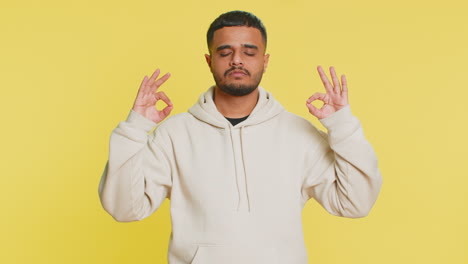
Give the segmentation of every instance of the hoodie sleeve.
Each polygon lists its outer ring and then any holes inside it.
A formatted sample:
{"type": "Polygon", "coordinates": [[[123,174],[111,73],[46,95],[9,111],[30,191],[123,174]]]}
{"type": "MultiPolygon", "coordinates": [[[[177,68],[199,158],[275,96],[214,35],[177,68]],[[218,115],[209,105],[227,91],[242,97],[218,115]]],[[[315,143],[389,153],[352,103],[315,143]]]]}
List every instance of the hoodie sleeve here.
{"type": "Polygon", "coordinates": [[[378,196],[382,182],[376,155],[373,149],[364,136],[359,120],[352,115],[348,106],[319,121],[328,129],[328,135],[321,132],[324,139],[316,148],[308,154],[306,162],[312,161],[307,164],[306,177],[303,183],[302,192],[306,200],[312,197],[317,201],[331,214],[344,217],[357,218],[368,215],[378,196]]]}
{"type": "Polygon", "coordinates": [[[144,219],[157,210],[166,197],[169,197],[172,183],[168,152],[171,150],[167,147],[169,138],[163,136],[159,128],[149,135],[147,134],[158,124],[131,110],[126,121],[122,121],[113,131],[110,138],[109,157],[100,181],[98,191],[102,207],[118,222],[130,222],[144,219]]]}

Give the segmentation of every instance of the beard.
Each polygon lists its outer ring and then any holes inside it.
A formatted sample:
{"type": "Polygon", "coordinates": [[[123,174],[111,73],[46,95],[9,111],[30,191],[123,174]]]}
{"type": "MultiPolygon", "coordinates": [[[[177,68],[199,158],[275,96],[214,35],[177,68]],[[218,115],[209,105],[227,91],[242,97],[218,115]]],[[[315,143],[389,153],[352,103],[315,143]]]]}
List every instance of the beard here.
{"type": "MultiPolygon", "coordinates": [[[[248,84],[227,83],[220,77],[213,74],[214,79],[217,87],[222,91],[230,95],[235,96],[244,96],[249,94],[253,92],[258,86],[262,78],[263,72],[261,72],[254,75],[252,79],[252,83],[248,84]]],[[[237,69],[242,70],[246,73],[248,77],[252,77],[249,71],[245,69],[237,67],[233,67],[225,72],[224,77],[225,77],[232,71],[237,69]]]]}
{"type": "Polygon", "coordinates": [[[217,84],[218,87],[224,92],[230,95],[237,96],[244,96],[249,94],[255,90],[258,86],[258,84],[256,85],[235,84],[217,84]]]}

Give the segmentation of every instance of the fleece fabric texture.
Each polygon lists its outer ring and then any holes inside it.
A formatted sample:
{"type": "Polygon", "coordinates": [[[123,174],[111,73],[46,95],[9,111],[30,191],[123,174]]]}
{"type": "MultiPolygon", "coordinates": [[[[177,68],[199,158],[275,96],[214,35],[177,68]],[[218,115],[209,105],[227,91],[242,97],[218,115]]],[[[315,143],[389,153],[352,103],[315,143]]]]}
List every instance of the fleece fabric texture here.
{"type": "Polygon", "coordinates": [[[125,222],[142,220],[154,213],[166,198],[170,199],[172,231],[169,241],[168,264],[175,264],[307,264],[307,256],[303,235],[301,212],[306,202],[313,197],[325,210],[334,215],[354,218],[366,216],[376,201],[382,182],[375,153],[365,138],[359,121],[352,114],[348,106],[321,120],[328,133],[316,129],[308,120],[286,111],[272,95],[260,86],[258,103],[246,120],[234,126],[218,111],[213,100],[214,87],[210,87],[187,112],[171,116],[159,125],[131,110],[126,120],[119,123],[111,135],[109,157],[98,188],[99,196],[103,207],[116,221],[125,222]]]}

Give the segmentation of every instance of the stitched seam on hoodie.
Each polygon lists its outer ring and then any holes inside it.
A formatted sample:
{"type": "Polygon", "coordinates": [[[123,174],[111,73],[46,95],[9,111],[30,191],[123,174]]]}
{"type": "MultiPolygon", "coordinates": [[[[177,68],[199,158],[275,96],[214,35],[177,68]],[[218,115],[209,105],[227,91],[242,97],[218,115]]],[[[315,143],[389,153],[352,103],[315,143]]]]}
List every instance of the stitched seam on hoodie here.
{"type": "MultiPolygon", "coordinates": [[[[350,187],[349,176],[349,164],[346,162],[344,165],[343,176],[343,180],[345,181],[343,185],[345,186],[345,190],[343,194],[345,195],[345,199],[343,200],[339,199],[340,196],[338,194],[339,188],[336,189],[337,193],[336,192],[337,197],[336,197],[340,205],[339,210],[340,215],[344,216],[347,208],[352,208],[353,204],[350,198],[349,192],[351,191],[350,187]]],[[[334,154],[335,160],[333,166],[336,166],[337,160],[338,160],[336,151],[334,154]]]]}
{"type": "Polygon", "coordinates": [[[241,127],[240,136],[241,149],[242,163],[244,171],[244,179],[246,191],[246,196],[247,200],[248,210],[250,213],[250,201],[248,188],[247,179],[246,167],[244,157],[243,146],[242,135],[242,131],[243,127],[241,127]]]}
{"type": "Polygon", "coordinates": [[[131,162],[132,173],[130,175],[130,192],[131,210],[133,214],[134,214],[137,219],[139,219],[139,217],[135,210],[135,202],[133,190],[134,182],[134,175],[136,172],[133,159],[129,161],[131,162]]]}
{"type": "MultiPolygon", "coordinates": [[[[305,183],[308,178],[313,176],[307,174],[308,169],[307,169],[309,165],[307,160],[305,158],[305,165],[306,171],[302,174],[301,181],[301,199],[304,205],[311,198],[306,191],[306,198],[302,192],[305,183]]],[[[318,134],[322,137],[320,137],[320,142],[318,142],[310,155],[311,156],[315,156],[317,151],[318,151],[322,144],[326,146],[328,146],[329,150],[322,155],[325,156],[327,155],[328,151],[330,151],[334,152],[331,148],[327,140],[323,136],[322,134],[318,134]]],[[[318,161],[314,161],[316,162],[312,165],[315,166],[318,161]]],[[[307,157],[307,152],[305,154],[307,157]]],[[[309,150],[307,151],[311,151],[313,150],[309,150]]],[[[311,147],[312,149],[312,144],[311,147]]],[[[319,158],[321,157],[320,155],[319,158]]]]}
{"type": "Polygon", "coordinates": [[[349,175],[349,164],[347,163],[345,164],[346,168],[345,170],[346,186],[346,195],[348,202],[347,201],[348,205],[349,206],[353,206],[352,202],[350,201],[350,197],[349,192],[351,189],[350,190],[349,175]]]}
{"type": "MultiPolygon", "coordinates": [[[[149,147],[149,151],[152,155],[156,156],[156,152],[152,149],[158,149],[162,153],[163,159],[167,162],[163,162],[166,168],[170,173],[171,171],[171,165],[170,161],[171,159],[170,155],[166,152],[166,149],[170,149],[164,140],[159,140],[159,144],[155,141],[156,139],[156,132],[153,137],[153,135],[149,137],[150,141],[146,144],[150,145],[154,145],[154,147],[149,147]],[[158,148],[158,145],[160,145],[160,148],[158,148]]],[[[172,140],[171,142],[171,146],[173,150],[174,149],[172,140]]],[[[172,175],[170,175],[171,177],[171,182],[172,180],[172,175]]],[[[158,136],[162,137],[162,134],[158,136]]],[[[175,158],[174,156],[174,160],[175,162],[175,158]]],[[[161,133],[163,132],[158,132],[161,133]]]]}
{"type": "Polygon", "coordinates": [[[233,137],[232,133],[232,129],[233,128],[229,127],[230,137],[232,149],[233,154],[234,166],[235,171],[235,175],[237,190],[238,200],[237,207],[237,211],[239,210],[240,202],[240,189],[238,179],[237,165],[235,152],[234,147],[233,137]]]}

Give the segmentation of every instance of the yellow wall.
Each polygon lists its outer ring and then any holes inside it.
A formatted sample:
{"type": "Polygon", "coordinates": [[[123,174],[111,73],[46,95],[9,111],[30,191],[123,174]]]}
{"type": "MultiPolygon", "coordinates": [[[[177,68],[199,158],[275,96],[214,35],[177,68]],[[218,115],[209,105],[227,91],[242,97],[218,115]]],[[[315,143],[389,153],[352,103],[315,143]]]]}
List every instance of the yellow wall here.
{"type": "Polygon", "coordinates": [[[170,229],[169,203],[167,199],[156,213],[141,222],[117,223],[101,208],[97,192],[98,183],[107,158],[109,136],[113,128],[127,116],[142,78],[158,67],[173,74],[163,88],[175,104],[174,114],[186,111],[213,82],[204,60],[206,30],[213,19],[223,12],[235,9],[251,11],[263,19],[269,34],[268,51],[271,55],[269,68],[262,83],[290,111],[307,118],[317,125],[317,120],[308,113],[305,102],[310,95],[323,89],[315,69],[316,65],[334,65],[338,72],[347,74],[352,110],[362,121],[367,137],[378,153],[384,184],[379,199],[369,217],[355,220],[330,216],[314,201],[308,202],[303,214],[305,237],[311,263],[468,263],[468,227],[467,119],[468,5],[462,0],[432,1],[373,1],[369,0],[303,1],[107,1],[89,1],[5,1],[0,7],[1,164],[0,263],[165,263],[170,229]]]}

